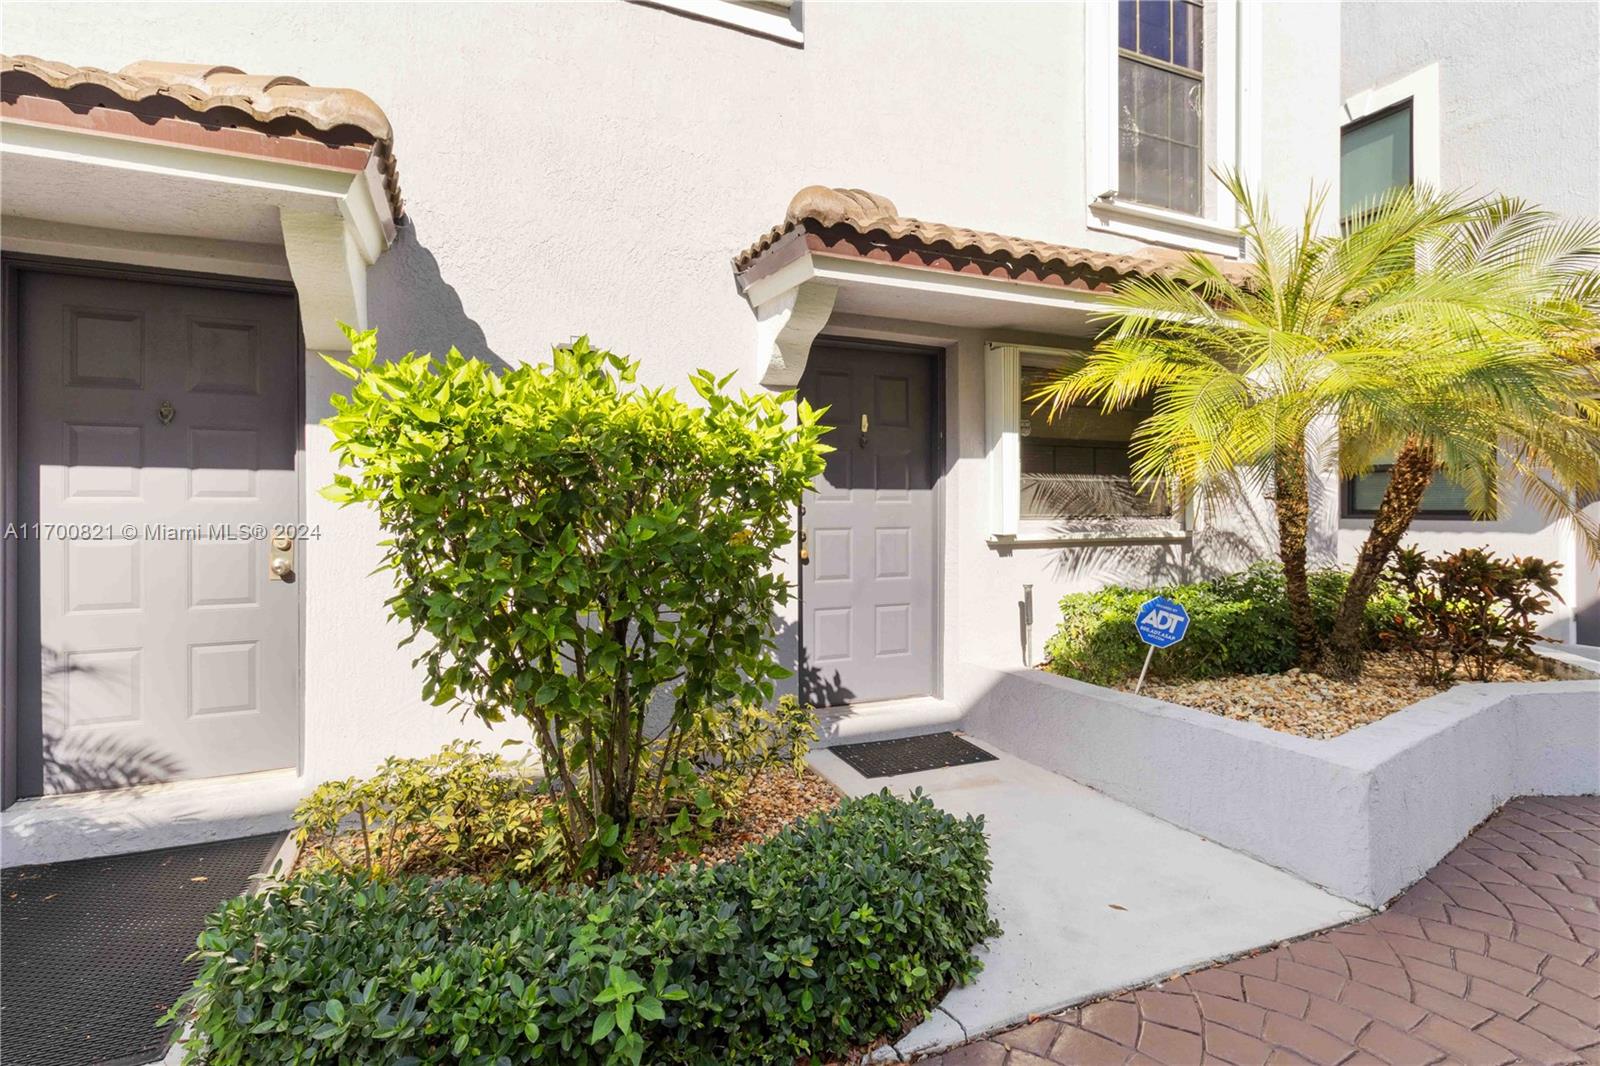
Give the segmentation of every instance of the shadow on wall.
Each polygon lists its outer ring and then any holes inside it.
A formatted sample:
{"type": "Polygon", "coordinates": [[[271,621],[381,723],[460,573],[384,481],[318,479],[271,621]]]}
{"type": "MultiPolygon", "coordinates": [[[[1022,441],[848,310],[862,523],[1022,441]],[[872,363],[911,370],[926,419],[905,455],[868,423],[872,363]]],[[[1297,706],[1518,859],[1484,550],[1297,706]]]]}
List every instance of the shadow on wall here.
{"type": "Polygon", "coordinates": [[[64,703],[60,695],[72,674],[80,678],[98,677],[105,682],[128,684],[127,679],[102,678],[103,669],[75,663],[53,648],[41,648],[41,696],[42,794],[70,793],[120,788],[172,780],[183,771],[183,763],[171,754],[113,732],[80,731],[75,735],[66,735],[62,720],[64,703]]]}
{"type": "MultiPolygon", "coordinates": [[[[855,698],[855,693],[844,684],[842,676],[837,670],[830,672],[804,661],[799,622],[774,616],[772,620],[777,657],[780,665],[794,674],[794,682],[798,697],[803,705],[819,708],[842,707],[855,698]]],[[[785,690],[780,684],[780,692],[785,690]]]]}
{"type": "Polygon", "coordinates": [[[440,357],[453,345],[470,358],[475,357],[503,370],[510,365],[489,347],[484,331],[468,313],[457,291],[444,279],[435,255],[423,244],[415,222],[409,218],[399,228],[395,243],[381,256],[368,273],[368,307],[370,321],[380,328],[380,353],[386,358],[396,358],[410,351],[431,352],[440,357]]]}
{"type": "MultiPolygon", "coordinates": [[[[443,279],[437,259],[421,242],[415,223],[409,218],[399,227],[395,242],[368,271],[368,322],[379,328],[380,356],[392,360],[412,351],[432,353],[441,358],[453,346],[470,358],[478,358],[500,372],[511,366],[489,347],[483,330],[467,312],[457,291],[443,279]]],[[[316,424],[333,413],[327,397],[348,390],[349,382],[316,358],[307,362],[307,424],[316,424]]]]}

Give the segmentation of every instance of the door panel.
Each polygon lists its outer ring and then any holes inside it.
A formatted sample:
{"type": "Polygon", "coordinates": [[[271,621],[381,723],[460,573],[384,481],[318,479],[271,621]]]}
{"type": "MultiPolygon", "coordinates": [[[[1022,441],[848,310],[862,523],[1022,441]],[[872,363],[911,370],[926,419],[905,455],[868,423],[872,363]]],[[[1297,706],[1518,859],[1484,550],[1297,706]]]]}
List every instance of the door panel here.
{"type": "Polygon", "coordinates": [[[831,346],[824,340],[813,348],[799,391],[815,406],[828,406],[823,422],[834,428],[823,439],[833,449],[803,508],[802,526],[810,562],[801,569],[802,637],[801,696],[815,706],[931,694],[934,674],[934,375],[937,353],[831,346]]]}
{"type": "Polygon", "coordinates": [[[299,588],[293,581],[267,580],[268,543],[255,527],[294,526],[300,513],[296,463],[299,342],[294,302],[287,296],[29,271],[19,278],[19,431],[19,776],[23,794],[67,792],[294,766],[299,744],[299,588]]]}

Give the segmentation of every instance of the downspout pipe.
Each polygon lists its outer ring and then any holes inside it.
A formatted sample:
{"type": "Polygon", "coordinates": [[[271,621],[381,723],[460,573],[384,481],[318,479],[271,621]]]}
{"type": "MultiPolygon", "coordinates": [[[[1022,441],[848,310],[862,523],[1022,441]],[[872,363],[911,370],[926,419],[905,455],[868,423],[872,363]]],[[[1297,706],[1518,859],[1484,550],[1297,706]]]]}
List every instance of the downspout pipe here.
{"type": "Polygon", "coordinates": [[[1033,584],[1023,584],[1023,597],[1021,602],[1023,637],[1023,662],[1025,667],[1032,668],[1032,637],[1034,617],[1033,602],[1033,584]]]}

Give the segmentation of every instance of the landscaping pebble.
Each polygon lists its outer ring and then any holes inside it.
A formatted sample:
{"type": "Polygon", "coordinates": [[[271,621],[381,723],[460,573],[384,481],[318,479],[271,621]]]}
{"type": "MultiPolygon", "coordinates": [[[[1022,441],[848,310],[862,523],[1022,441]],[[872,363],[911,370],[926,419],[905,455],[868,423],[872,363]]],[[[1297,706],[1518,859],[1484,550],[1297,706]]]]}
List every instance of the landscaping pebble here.
{"type": "MultiPolygon", "coordinates": [[[[1285,673],[1238,676],[1192,681],[1148,680],[1141,693],[1151,697],[1309,738],[1327,739],[1383,718],[1440,690],[1418,681],[1413,663],[1404,652],[1369,653],[1361,677],[1354,682],[1337,680],[1294,668],[1285,673]]],[[[1548,674],[1512,663],[1503,668],[1495,680],[1523,682],[1553,680],[1548,674]]],[[[1134,683],[1130,681],[1119,687],[1131,691],[1134,683]]]]}

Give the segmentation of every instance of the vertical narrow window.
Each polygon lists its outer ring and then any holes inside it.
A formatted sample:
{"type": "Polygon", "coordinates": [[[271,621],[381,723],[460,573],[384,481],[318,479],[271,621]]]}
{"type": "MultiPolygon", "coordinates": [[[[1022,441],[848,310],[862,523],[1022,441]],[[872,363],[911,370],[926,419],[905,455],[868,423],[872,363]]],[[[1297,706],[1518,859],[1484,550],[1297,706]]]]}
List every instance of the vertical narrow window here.
{"type": "Polygon", "coordinates": [[[1202,29],[1203,6],[1196,0],[1119,0],[1118,112],[1119,196],[1132,201],[1199,215],[1204,172],[1202,129],[1204,76],[1202,29]]]}
{"type": "Polygon", "coordinates": [[[1340,215],[1347,225],[1357,217],[1364,205],[1369,206],[1392,188],[1412,185],[1412,103],[1408,100],[1344,127],[1341,138],[1340,215]]]}
{"type": "MultiPolygon", "coordinates": [[[[1410,186],[1413,182],[1412,103],[1409,99],[1345,126],[1341,133],[1340,218],[1345,229],[1361,226],[1378,199],[1393,188],[1410,186]]],[[[1370,517],[1375,515],[1388,486],[1393,463],[1380,462],[1367,474],[1346,480],[1343,502],[1346,517],[1370,517]]],[[[1463,489],[1437,473],[1425,492],[1418,514],[1422,518],[1472,519],[1463,489]]]]}

